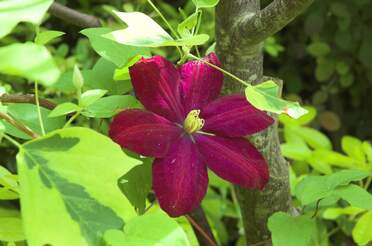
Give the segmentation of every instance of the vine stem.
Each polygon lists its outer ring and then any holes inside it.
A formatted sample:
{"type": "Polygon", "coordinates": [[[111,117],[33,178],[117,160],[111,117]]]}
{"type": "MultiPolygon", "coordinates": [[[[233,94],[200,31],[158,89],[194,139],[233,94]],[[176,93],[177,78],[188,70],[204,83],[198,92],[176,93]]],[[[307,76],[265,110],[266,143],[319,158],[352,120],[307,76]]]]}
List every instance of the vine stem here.
{"type": "Polygon", "coordinates": [[[43,137],[46,133],[43,120],[41,112],[40,104],[39,100],[39,96],[38,83],[36,80],[34,84],[35,96],[35,101],[37,106],[38,116],[40,126],[43,137]]]}
{"type": "Polygon", "coordinates": [[[215,65],[206,61],[201,58],[198,57],[191,54],[189,54],[189,57],[197,60],[202,62],[215,69],[227,75],[241,83],[246,86],[251,86],[250,84],[241,79],[235,75],[215,65]]]}
{"type": "Polygon", "coordinates": [[[190,222],[200,233],[208,242],[211,246],[217,246],[217,245],[208,235],[199,225],[198,223],[191,218],[191,216],[187,215],[184,216],[190,221],[190,222]]]}

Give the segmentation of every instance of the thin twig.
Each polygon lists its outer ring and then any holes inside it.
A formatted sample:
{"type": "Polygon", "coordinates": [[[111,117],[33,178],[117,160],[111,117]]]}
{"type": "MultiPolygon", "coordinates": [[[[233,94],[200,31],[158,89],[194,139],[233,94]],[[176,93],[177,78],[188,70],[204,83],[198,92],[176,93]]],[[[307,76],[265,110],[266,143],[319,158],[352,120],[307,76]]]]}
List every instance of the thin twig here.
{"type": "MultiPolygon", "coordinates": [[[[5,103],[29,103],[37,105],[36,104],[36,100],[35,95],[28,94],[26,95],[12,95],[4,94],[0,96],[0,102],[5,103]]],[[[39,99],[40,106],[41,106],[48,109],[54,109],[56,106],[56,104],[46,99],[39,99]]]]}
{"type": "Polygon", "coordinates": [[[0,119],[2,119],[4,120],[26,134],[33,138],[38,138],[39,136],[37,133],[33,132],[30,128],[23,124],[17,121],[8,114],[0,112],[0,119]]]}
{"type": "Polygon", "coordinates": [[[101,24],[98,18],[94,16],[82,13],[73,9],[67,7],[56,2],[54,2],[48,10],[50,14],[64,21],[77,26],[85,28],[94,27],[99,27],[102,25],[101,24]]]}

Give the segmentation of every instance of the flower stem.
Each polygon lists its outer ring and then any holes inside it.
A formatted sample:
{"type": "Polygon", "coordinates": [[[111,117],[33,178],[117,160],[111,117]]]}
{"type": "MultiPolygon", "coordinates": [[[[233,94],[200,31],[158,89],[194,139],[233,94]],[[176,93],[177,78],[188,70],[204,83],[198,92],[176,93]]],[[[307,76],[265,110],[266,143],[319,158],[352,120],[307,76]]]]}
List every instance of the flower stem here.
{"type": "Polygon", "coordinates": [[[79,111],[75,113],[67,122],[64,126],[63,128],[66,128],[70,126],[71,124],[71,123],[82,113],[79,111]]]}
{"type": "Polygon", "coordinates": [[[37,106],[38,116],[40,126],[43,137],[46,133],[44,125],[43,120],[41,113],[40,103],[39,100],[39,96],[38,83],[36,80],[34,84],[35,96],[35,101],[37,106]]]}
{"type": "Polygon", "coordinates": [[[189,54],[189,57],[200,61],[204,63],[213,68],[214,68],[236,80],[246,86],[251,86],[250,84],[241,79],[235,75],[217,66],[202,59],[191,54],[189,54]]]}

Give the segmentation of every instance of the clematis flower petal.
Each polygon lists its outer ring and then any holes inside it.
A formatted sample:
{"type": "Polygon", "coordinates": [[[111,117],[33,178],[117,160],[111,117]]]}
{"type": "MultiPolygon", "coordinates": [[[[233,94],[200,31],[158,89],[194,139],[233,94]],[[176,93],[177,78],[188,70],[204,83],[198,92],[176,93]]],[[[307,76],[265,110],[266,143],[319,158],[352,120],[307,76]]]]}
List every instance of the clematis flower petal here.
{"type": "MultiPolygon", "coordinates": [[[[221,90],[223,81],[223,73],[219,71],[200,61],[190,61],[181,66],[179,69],[181,76],[181,92],[183,100],[184,108],[187,113],[194,109],[199,109],[206,104],[213,100],[217,98],[221,90]]],[[[206,61],[218,66],[222,66],[221,65],[217,57],[213,52],[206,57],[202,59],[206,60],[206,61]]]]}
{"type": "Polygon", "coordinates": [[[202,109],[201,112],[200,117],[204,119],[205,123],[202,131],[209,132],[228,137],[240,137],[255,133],[263,130],[275,122],[274,120],[264,112],[257,109],[248,102],[244,96],[238,95],[228,96],[222,97],[212,102],[202,109]]]}
{"type": "Polygon", "coordinates": [[[143,58],[129,69],[130,74],[135,93],[138,98],[147,110],[154,112],[172,121],[182,122],[184,114],[180,100],[180,94],[179,89],[180,83],[178,70],[176,69],[174,65],[161,56],[156,56],[146,59],[143,58]]]}
{"type": "Polygon", "coordinates": [[[156,196],[159,201],[160,207],[172,217],[177,217],[189,213],[198,206],[205,195],[208,184],[208,178],[206,165],[202,164],[198,151],[195,145],[188,136],[181,138],[177,144],[174,144],[168,155],[161,159],[155,159],[153,166],[153,188],[156,196]]]}
{"type": "Polygon", "coordinates": [[[263,189],[269,179],[268,165],[261,155],[252,144],[243,138],[227,138],[198,134],[195,135],[196,143],[201,154],[204,163],[206,163],[208,167],[220,177],[228,181],[246,188],[254,188],[263,189]]]}
{"type": "Polygon", "coordinates": [[[129,109],[131,110],[126,110],[118,114],[113,120],[110,126],[109,135],[114,141],[123,147],[145,156],[158,157],[162,157],[166,155],[171,145],[175,143],[179,137],[183,134],[181,128],[170,122],[166,119],[153,113],[136,109],[129,109]]]}

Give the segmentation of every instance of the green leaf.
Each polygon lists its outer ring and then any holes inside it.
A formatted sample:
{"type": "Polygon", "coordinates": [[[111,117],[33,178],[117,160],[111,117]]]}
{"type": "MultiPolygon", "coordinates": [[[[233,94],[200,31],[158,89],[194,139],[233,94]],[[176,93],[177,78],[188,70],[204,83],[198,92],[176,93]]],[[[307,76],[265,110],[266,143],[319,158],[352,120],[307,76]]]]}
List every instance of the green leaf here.
{"type": "Polygon", "coordinates": [[[369,210],[372,211],[372,195],[369,193],[364,189],[359,186],[351,184],[351,185],[346,186],[337,188],[333,193],[333,194],[338,196],[347,201],[351,206],[369,210]]]}
{"type": "Polygon", "coordinates": [[[362,142],[358,139],[354,137],[350,136],[343,136],[341,142],[341,146],[343,151],[349,155],[350,157],[354,158],[363,162],[365,162],[365,156],[362,145],[362,142]]]}
{"type": "Polygon", "coordinates": [[[20,22],[30,22],[34,24],[40,24],[42,20],[45,13],[53,2],[53,0],[26,0],[18,1],[6,0],[4,1],[0,1],[0,38],[1,38],[11,32],[12,29],[20,22]]]}
{"type": "Polygon", "coordinates": [[[0,73],[19,76],[24,77],[30,80],[36,80],[45,86],[49,86],[56,82],[60,74],[60,72],[48,50],[43,46],[37,45],[33,43],[17,43],[11,45],[5,46],[0,48],[0,73]]]}
{"type": "Polygon", "coordinates": [[[348,206],[350,207],[340,208],[327,208],[322,215],[323,218],[331,220],[334,220],[343,215],[350,215],[355,216],[364,211],[366,210],[364,209],[359,208],[348,206]]]}
{"type": "Polygon", "coordinates": [[[334,151],[323,149],[318,149],[314,151],[313,152],[314,158],[316,158],[322,161],[332,165],[344,168],[354,168],[365,169],[365,164],[359,161],[349,157],[341,154],[334,151]]]}
{"type": "Polygon", "coordinates": [[[296,187],[295,194],[302,204],[302,205],[306,205],[328,196],[332,194],[337,187],[348,184],[353,181],[357,181],[365,178],[372,175],[371,173],[363,171],[355,170],[343,170],[333,174],[324,176],[308,176],[303,179],[296,187]]]}
{"type": "Polygon", "coordinates": [[[196,7],[199,8],[209,8],[214,7],[218,4],[219,0],[192,0],[196,7]]]}
{"type": "Polygon", "coordinates": [[[288,157],[287,158],[299,161],[304,161],[311,156],[311,151],[303,141],[303,144],[299,144],[289,143],[281,144],[281,151],[284,157],[288,157]]]}
{"type": "Polygon", "coordinates": [[[19,241],[23,241],[26,239],[24,234],[22,222],[20,218],[18,217],[0,217],[0,241],[15,241],[15,242],[19,241]]]}
{"type": "Polygon", "coordinates": [[[281,114],[278,116],[278,120],[283,124],[286,125],[290,124],[295,125],[306,125],[312,122],[316,116],[317,114],[317,109],[311,106],[304,106],[304,107],[308,112],[308,113],[302,116],[297,119],[294,119],[285,114],[281,114]]]}
{"type": "Polygon", "coordinates": [[[209,36],[205,34],[201,34],[197,35],[187,38],[175,40],[160,26],[152,19],[148,16],[140,12],[133,12],[127,13],[114,11],[115,14],[129,26],[125,29],[114,31],[101,36],[110,39],[122,44],[133,46],[142,47],[151,47],[174,46],[188,46],[199,45],[203,44],[209,40],[209,36]]]}
{"type": "Polygon", "coordinates": [[[66,103],[60,104],[54,109],[49,113],[48,117],[50,118],[57,117],[69,114],[70,113],[76,112],[81,110],[81,108],[77,105],[73,103],[68,102],[66,103]]]}
{"type": "Polygon", "coordinates": [[[316,224],[314,220],[306,216],[301,216],[293,217],[288,214],[281,212],[276,212],[269,218],[268,223],[268,227],[272,234],[273,245],[278,246],[308,246],[312,238],[316,232],[316,224]]]}
{"type": "Polygon", "coordinates": [[[301,107],[298,102],[291,102],[283,100],[279,96],[278,90],[278,85],[273,81],[267,81],[262,83],[255,86],[247,86],[245,92],[247,100],[255,107],[261,110],[275,113],[279,114],[284,113],[296,119],[307,113],[307,110],[301,107]]]}
{"type": "Polygon", "coordinates": [[[49,42],[65,34],[64,32],[51,30],[46,30],[48,31],[45,31],[37,33],[37,35],[35,39],[35,43],[41,45],[45,45],[49,42]]]}
{"type": "Polygon", "coordinates": [[[124,81],[114,81],[114,74],[116,69],[117,69],[116,65],[109,61],[101,57],[94,66],[92,70],[87,70],[83,71],[85,82],[85,87],[88,89],[100,89],[107,90],[111,94],[116,94],[120,95],[126,93],[132,89],[132,85],[130,80],[124,81]]]}
{"type": "Polygon", "coordinates": [[[124,154],[120,147],[107,137],[87,128],[70,128],[56,131],[36,140],[24,144],[17,156],[18,171],[21,190],[22,212],[27,239],[30,245],[101,245],[103,233],[110,229],[121,229],[125,221],[134,216],[129,203],[122,194],[116,183],[121,176],[140,162],[124,154]],[[48,220],[48,226],[44,222],[48,220]]]}
{"type": "Polygon", "coordinates": [[[367,160],[368,162],[372,163],[372,147],[370,143],[366,141],[363,141],[362,146],[362,148],[365,154],[366,154],[367,160]]]}
{"type": "Polygon", "coordinates": [[[199,13],[198,12],[194,12],[193,14],[188,17],[178,25],[177,30],[181,37],[188,37],[192,36],[191,31],[197,24],[198,20],[199,13]]]}
{"type": "MultiPolygon", "coordinates": [[[[38,134],[42,136],[42,132],[40,127],[37,106],[32,104],[25,104],[22,103],[18,104],[10,104],[8,107],[8,113],[20,122],[27,126],[32,130],[38,134]]],[[[45,130],[47,133],[60,128],[64,125],[65,121],[64,117],[48,118],[48,116],[51,111],[42,107],[40,108],[45,130]]],[[[30,137],[23,132],[6,122],[2,122],[6,127],[6,133],[19,138],[26,139],[30,139],[30,137]]]]}
{"type": "Polygon", "coordinates": [[[327,174],[331,174],[333,172],[331,166],[327,163],[318,159],[317,157],[312,154],[311,156],[306,159],[306,163],[307,161],[313,169],[319,171],[320,173],[327,174]]]}
{"type": "Polygon", "coordinates": [[[89,90],[83,93],[80,98],[79,102],[79,106],[85,108],[92,104],[104,96],[107,92],[107,90],[96,89],[94,90],[89,90]]]}
{"type": "Polygon", "coordinates": [[[118,185],[121,190],[133,206],[137,210],[139,214],[143,214],[145,212],[146,202],[147,196],[151,190],[152,186],[152,164],[150,159],[141,165],[136,166],[124,175],[118,180],[118,185]]]}
{"type": "Polygon", "coordinates": [[[126,246],[139,246],[137,245],[146,246],[162,245],[183,246],[190,246],[189,242],[185,233],[177,223],[177,222],[170,218],[162,211],[158,211],[156,212],[148,213],[142,216],[138,216],[127,223],[124,228],[124,232],[117,230],[109,230],[105,233],[104,238],[108,246],[122,246],[124,241],[126,246]]]}
{"type": "Polygon", "coordinates": [[[352,234],[354,241],[360,245],[365,245],[372,240],[372,226],[371,228],[372,222],[372,213],[371,211],[362,215],[357,222],[352,232],[352,234]]]}
{"type": "Polygon", "coordinates": [[[126,109],[133,108],[139,108],[142,106],[139,102],[135,97],[128,95],[118,95],[114,96],[110,96],[98,99],[97,101],[85,108],[82,114],[87,117],[102,118],[108,118],[112,117],[121,111],[126,109]]]}
{"type": "Polygon", "coordinates": [[[307,47],[307,51],[312,55],[316,57],[323,56],[325,56],[330,53],[331,50],[328,44],[323,42],[316,42],[311,44],[307,47]]]}
{"type": "Polygon", "coordinates": [[[292,127],[292,131],[299,136],[305,140],[305,142],[315,149],[326,149],[331,150],[332,148],[332,144],[331,142],[326,135],[319,131],[315,129],[307,127],[292,127]]]}
{"type": "Polygon", "coordinates": [[[115,31],[114,29],[108,28],[89,28],[81,31],[82,34],[88,37],[93,48],[100,56],[112,62],[119,67],[125,66],[132,58],[139,55],[144,56],[150,56],[151,54],[148,48],[128,46],[126,45],[120,44],[112,40],[102,37],[102,35],[115,31]]]}
{"type": "Polygon", "coordinates": [[[0,167],[0,200],[12,200],[20,198],[18,194],[19,188],[17,181],[17,176],[12,174],[8,170],[1,166],[0,167]]]}

